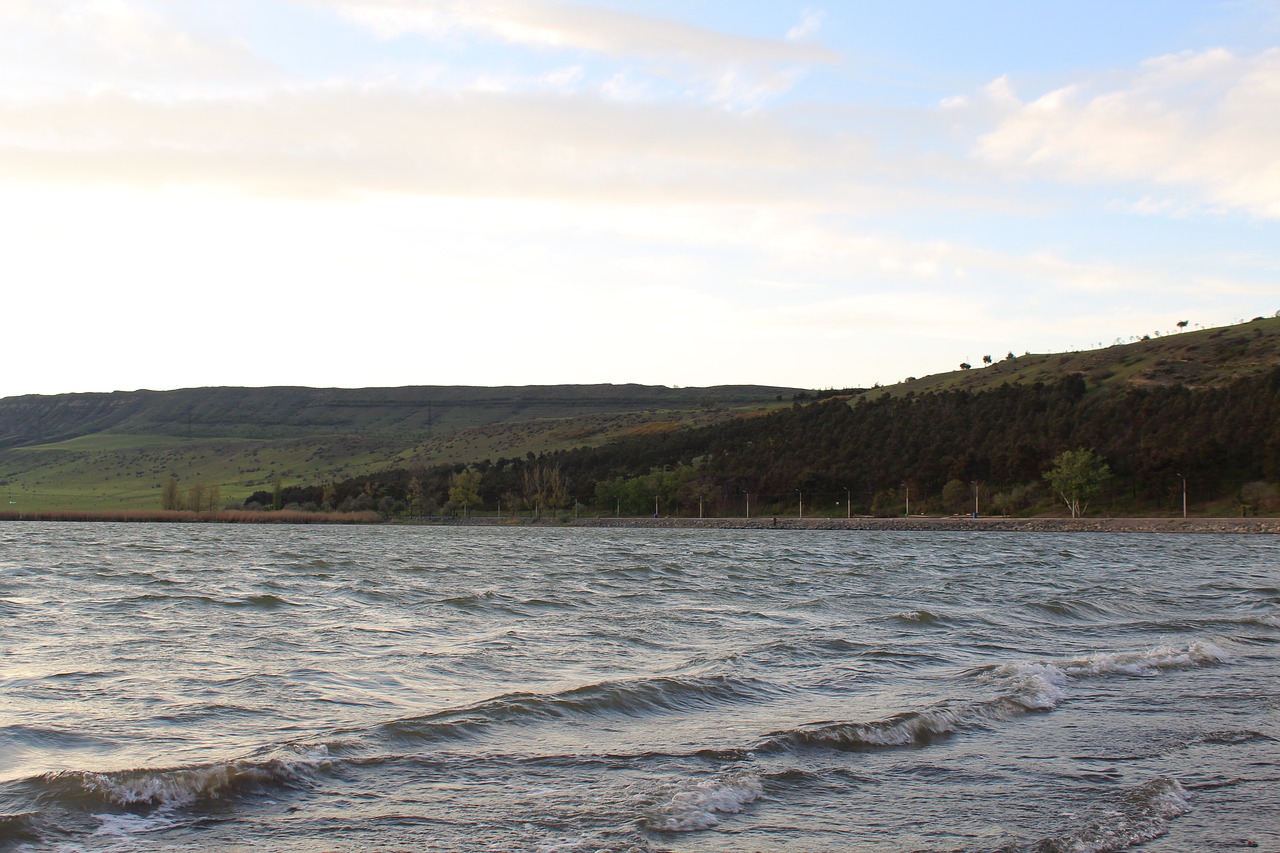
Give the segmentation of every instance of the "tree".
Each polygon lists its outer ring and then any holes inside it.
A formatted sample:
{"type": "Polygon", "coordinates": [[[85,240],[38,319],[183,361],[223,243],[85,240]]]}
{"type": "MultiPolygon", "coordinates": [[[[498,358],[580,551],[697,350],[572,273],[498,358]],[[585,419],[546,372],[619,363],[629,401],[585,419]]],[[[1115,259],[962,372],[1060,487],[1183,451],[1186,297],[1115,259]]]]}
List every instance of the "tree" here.
{"type": "Polygon", "coordinates": [[[970,491],[964,482],[958,479],[951,479],[944,486],[942,492],[942,501],[947,512],[955,514],[963,512],[969,504],[970,498],[970,491]]]}
{"type": "Polygon", "coordinates": [[[1259,510],[1270,511],[1280,502],[1280,490],[1274,485],[1265,481],[1253,481],[1244,484],[1241,488],[1239,500],[1243,515],[1247,515],[1250,509],[1256,517],[1259,510]]]}
{"type": "Polygon", "coordinates": [[[523,472],[523,492],[526,504],[531,506],[539,516],[543,507],[556,508],[564,506],[567,502],[567,484],[558,466],[550,466],[543,464],[535,464],[525,468],[523,472]]]}
{"type": "Polygon", "coordinates": [[[418,516],[426,515],[423,511],[423,505],[424,491],[420,481],[415,474],[409,481],[405,490],[405,499],[414,514],[418,516]]]}
{"type": "Polygon", "coordinates": [[[988,354],[983,356],[983,363],[987,365],[992,364],[993,360],[992,356],[988,354]]]}
{"type": "Polygon", "coordinates": [[[1092,451],[1082,448],[1072,451],[1064,451],[1054,459],[1053,467],[1043,475],[1070,510],[1073,519],[1082,516],[1087,508],[1088,501],[1100,493],[1111,476],[1110,468],[1104,460],[1092,451]]]}
{"type": "Polygon", "coordinates": [[[972,365],[966,362],[963,362],[959,365],[962,370],[967,370],[971,369],[972,365]]]}
{"type": "Polygon", "coordinates": [[[274,472],[273,477],[272,504],[272,509],[277,511],[281,509],[283,504],[282,500],[283,492],[282,480],[279,472],[274,472]]]}
{"type": "Polygon", "coordinates": [[[480,492],[482,476],[478,471],[468,469],[455,473],[450,477],[449,494],[449,504],[454,507],[462,506],[465,518],[471,505],[478,505],[482,503],[480,492]]]}
{"type": "Polygon", "coordinates": [[[178,482],[175,476],[171,476],[163,486],[162,495],[162,510],[178,510],[182,509],[182,498],[178,486],[178,482]]]}
{"type": "Polygon", "coordinates": [[[205,510],[206,488],[204,483],[198,481],[189,488],[188,507],[192,512],[201,512],[205,510]]]}

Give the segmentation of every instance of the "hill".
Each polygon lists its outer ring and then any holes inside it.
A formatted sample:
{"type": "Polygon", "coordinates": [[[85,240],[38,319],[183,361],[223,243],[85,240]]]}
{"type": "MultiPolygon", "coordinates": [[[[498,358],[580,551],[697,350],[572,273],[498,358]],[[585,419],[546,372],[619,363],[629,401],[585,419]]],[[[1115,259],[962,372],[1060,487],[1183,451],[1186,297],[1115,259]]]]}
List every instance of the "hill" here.
{"type": "Polygon", "coordinates": [[[442,464],[590,446],[628,433],[706,424],[779,406],[799,389],[752,386],[693,388],[629,385],[509,387],[426,386],[357,389],[271,388],[210,388],[0,398],[0,498],[25,508],[152,508],[158,505],[164,482],[172,475],[184,484],[196,481],[218,486],[224,499],[239,500],[271,483],[277,473],[286,482],[315,482],[347,478],[395,465],[442,464]]]}
{"type": "Polygon", "coordinates": [[[1082,374],[1093,391],[1130,387],[1183,385],[1192,389],[1221,387],[1239,378],[1261,374],[1280,363],[1280,315],[1231,326],[1143,337],[1135,341],[1088,350],[1054,354],[993,355],[992,363],[908,380],[882,389],[894,396],[948,390],[982,391],[1004,384],[1033,384],[1037,382],[1052,382],[1065,375],[1082,374]]]}
{"type": "MultiPolygon", "coordinates": [[[[792,405],[762,416],[648,435],[623,436],[593,448],[551,452],[532,460],[476,466],[483,482],[470,507],[570,508],[590,513],[746,515],[748,501],[757,513],[798,514],[803,500],[810,514],[903,513],[908,501],[915,511],[960,512],[976,503],[1006,513],[1054,512],[1055,501],[1042,476],[1061,452],[1085,447],[1102,456],[1115,476],[1098,506],[1113,514],[1176,512],[1184,485],[1199,513],[1232,514],[1280,505],[1280,321],[1276,318],[1087,352],[1014,358],[982,370],[966,370],[861,392],[799,395],[792,405]]],[[[453,470],[398,468],[337,484],[330,495],[302,487],[282,496],[284,502],[352,507],[448,507],[453,470]]]]}

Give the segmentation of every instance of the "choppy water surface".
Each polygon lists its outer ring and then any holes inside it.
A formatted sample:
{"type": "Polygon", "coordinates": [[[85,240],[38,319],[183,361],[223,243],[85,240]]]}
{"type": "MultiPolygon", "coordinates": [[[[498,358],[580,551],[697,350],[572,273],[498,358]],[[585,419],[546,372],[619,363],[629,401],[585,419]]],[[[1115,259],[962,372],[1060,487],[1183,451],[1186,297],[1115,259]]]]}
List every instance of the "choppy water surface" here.
{"type": "Polygon", "coordinates": [[[1280,849],[1280,540],[1234,536],[856,532],[257,527],[0,524],[0,848],[25,850],[356,849],[459,851],[998,851],[1280,849]]]}

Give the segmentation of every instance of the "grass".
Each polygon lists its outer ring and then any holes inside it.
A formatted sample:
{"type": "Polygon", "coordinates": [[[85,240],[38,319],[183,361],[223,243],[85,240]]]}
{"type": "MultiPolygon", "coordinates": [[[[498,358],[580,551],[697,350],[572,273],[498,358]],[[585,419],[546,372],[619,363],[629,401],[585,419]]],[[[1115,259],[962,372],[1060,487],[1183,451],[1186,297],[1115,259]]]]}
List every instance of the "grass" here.
{"type": "MultiPolygon", "coordinates": [[[[379,432],[293,435],[183,437],[170,433],[98,432],[52,442],[0,449],[0,507],[32,512],[60,509],[106,511],[158,509],[162,488],[170,476],[176,477],[182,490],[197,482],[218,486],[223,501],[238,504],[258,490],[270,490],[276,471],[285,485],[342,480],[392,467],[470,462],[595,445],[632,430],[702,424],[785,405],[771,398],[739,406],[708,406],[691,396],[689,408],[671,408],[600,410],[609,402],[589,399],[579,406],[566,389],[555,401],[544,400],[525,407],[508,420],[448,428],[435,423],[430,434],[399,437],[379,432]],[[520,418],[529,411],[559,411],[559,417],[520,418]]],[[[494,413],[487,411],[453,419],[456,423],[483,421],[494,413]]],[[[265,433],[279,432],[268,424],[265,433]]]]}
{"type": "Polygon", "coordinates": [[[276,512],[258,512],[235,510],[201,513],[182,511],[115,510],[109,511],[75,510],[50,510],[35,512],[19,512],[0,510],[0,521],[64,521],[189,523],[257,524],[365,524],[380,523],[382,519],[373,511],[344,513],[336,512],[310,512],[283,510],[276,512]]]}
{"type": "Polygon", "coordinates": [[[1193,387],[1208,387],[1225,384],[1239,377],[1262,372],[1280,364],[1280,317],[1271,317],[1233,326],[1164,334],[1159,337],[1074,352],[1050,354],[1028,354],[995,361],[990,365],[946,372],[875,389],[873,393],[888,393],[892,396],[950,390],[978,391],[1006,384],[1048,383],[1073,373],[1082,373],[1091,391],[1127,385],[1154,385],[1183,384],[1193,387]]]}

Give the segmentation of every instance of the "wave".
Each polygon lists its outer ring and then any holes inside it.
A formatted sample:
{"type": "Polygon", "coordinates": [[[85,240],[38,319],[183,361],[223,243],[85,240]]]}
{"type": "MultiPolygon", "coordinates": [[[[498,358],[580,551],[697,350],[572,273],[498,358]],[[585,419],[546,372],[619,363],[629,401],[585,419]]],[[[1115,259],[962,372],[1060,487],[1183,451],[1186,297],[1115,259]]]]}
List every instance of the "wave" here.
{"type": "Polygon", "coordinates": [[[196,805],[275,788],[296,788],[310,785],[316,772],[330,764],[325,747],[317,747],[298,755],[260,759],[246,759],[175,768],[148,768],[106,772],[66,771],[44,774],[25,781],[25,786],[42,806],[57,805],[73,808],[111,807],[129,809],[168,808],[196,805]]]}
{"type": "Polygon", "coordinates": [[[120,604],[129,605],[172,604],[179,606],[195,605],[228,608],[247,608],[272,610],[284,607],[293,607],[300,606],[296,602],[271,594],[252,595],[243,598],[227,599],[207,595],[189,594],[145,593],[122,600],[120,604]]]}
{"type": "Polygon", "coordinates": [[[1030,843],[1018,843],[1000,848],[999,853],[1112,853],[1145,843],[1166,834],[1170,822],[1190,810],[1189,793],[1176,779],[1159,778],[1125,792],[1118,803],[1109,803],[1099,818],[1065,834],[1040,839],[1030,843]]]}
{"type": "Polygon", "coordinates": [[[1037,694],[1003,696],[989,701],[965,703],[943,703],[918,711],[908,711],[870,722],[842,722],[813,724],[770,734],[753,749],[759,752],[791,751],[800,748],[826,748],[849,752],[891,747],[923,746],[954,734],[960,730],[1005,720],[1046,708],[1037,694]]]}
{"type": "Polygon", "coordinates": [[[667,711],[695,710],[735,702],[757,699],[772,691],[761,682],[721,676],[695,678],[664,677],[634,681],[601,682],[553,694],[519,693],[506,694],[462,708],[398,720],[381,725],[378,730],[400,737],[431,739],[443,737],[463,737],[496,724],[551,720],[578,715],[594,716],[608,714],[639,716],[667,711]]]}
{"type": "Polygon", "coordinates": [[[1215,644],[1200,640],[1185,647],[1160,646],[1141,652],[1106,652],[1054,663],[1019,663],[996,665],[969,670],[983,680],[994,682],[1018,682],[1029,678],[1062,684],[1067,680],[1111,675],[1152,676],[1167,670],[1187,669],[1225,663],[1230,660],[1229,655],[1215,644]]]}
{"type": "Polygon", "coordinates": [[[11,814],[0,813],[0,842],[13,841],[33,841],[38,840],[40,836],[36,828],[36,814],[24,812],[11,814]]]}
{"type": "Polygon", "coordinates": [[[881,748],[924,745],[968,728],[974,728],[1032,713],[1052,711],[1067,698],[1073,680],[1110,675],[1148,676],[1170,669],[1183,669],[1227,662],[1226,652],[1209,642],[1196,642],[1185,648],[1161,647],[1138,653],[1105,653],[1054,663],[1021,663],[1001,664],[969,670],[966,674],[997,690],[994,698],[965,701],[945,701],[921,710],[908,711],[870,722],[825,722],[770,733],[754,749],[767,752],[813,747],[852,751],[881,748]]]}
{"type": "Polygon", "coordinates": [[[441,600],[440,603],[451,606],[464,611],[481,613],[496,612],[512,615],[532,615],[521,607],[517,599],[493,589],[488,589],[470,594],[450,597],[441,600]]]}
{"type": "Polygon", "coordinates": [[[1280,617],[1273,613],[1267,613],[1248,616],[1240,620],[1242,624],[1252,624],[1272,628],[1280,628],[1280,617]]]}
{"type": "Polygon", "coordinates": [[[644,827],[652,831],[678,833],[705,830],[719,825],[724,815],[740,813],[745,807],[763,796],[764,788],[759,778],[752,773],[734,773],[721,778],[706,780],[678,788],[666,801],[647,810],[642,821],[644,827]]]}
{"type": "Polygon", "coordinates": [[[923,608],[895,613],[883,620],[910,626],[946,627],[952,624],[951,619],[923,608]]]}

